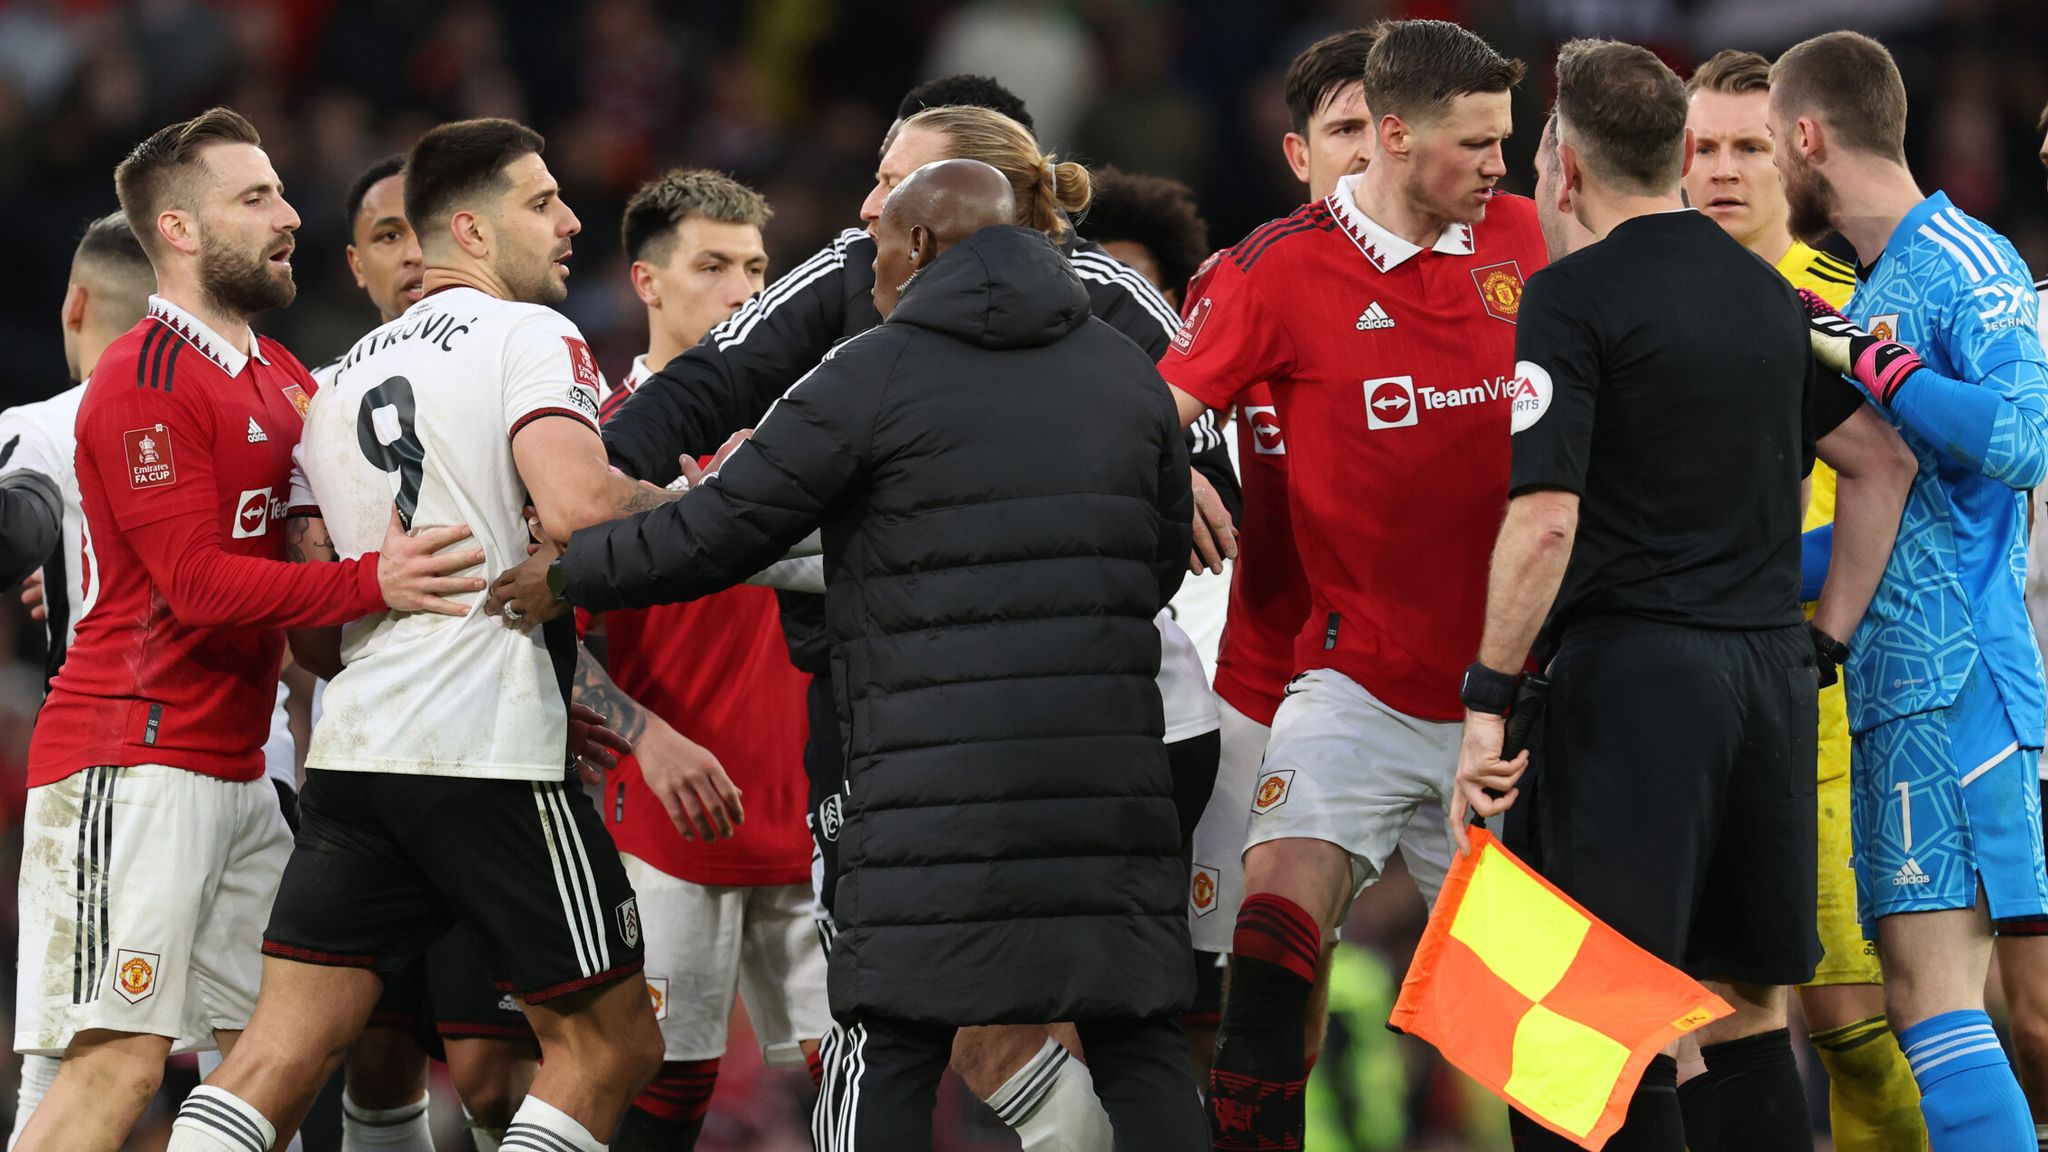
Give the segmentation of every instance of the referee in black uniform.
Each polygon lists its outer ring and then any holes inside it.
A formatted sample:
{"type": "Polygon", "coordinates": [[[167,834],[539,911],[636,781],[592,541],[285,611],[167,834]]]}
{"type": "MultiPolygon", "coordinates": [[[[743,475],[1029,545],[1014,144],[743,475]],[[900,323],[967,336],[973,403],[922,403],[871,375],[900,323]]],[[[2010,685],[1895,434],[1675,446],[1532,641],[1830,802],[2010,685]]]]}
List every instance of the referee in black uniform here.
{"type": "MultiPolygon", "coordinates": [[[[1818,677],[1831,675],[1884,570],[1914,465],[1890,428],[1843,379],[1817,370],[1793,291],[1777,273],[1681,201],[1680,180],[1690,151],[1683,84],[1651,52],[1633,45],[1581,40],[1565,46],[1557,62],[1556,155],[1539,174],[1539,210],[1575,216],[1596,242],[1530,277],[1518,319],[1518,387],[1509,508],[1493,559],[1483,645],[1465,680],[1466,723],[1455,807],[1493,816],[1511,806],[1526,757],[1500,762],[1503,712],[1533,645],[1553,682],[1547,716],[1531,740],[1540,763],[1530,862],[1594,914],[1648,951],[1706,981],[1738,1010],[1698,1034],[1714,1091],[1718,1144],[1695,1131],[1692,1147],[1773,1152],[1810,1149],[1803,1092],[1785,1026],[1784,987],[1810,979],[1817,959],[1814,774],[1818,677]],[[1813,627],[1799,609],[1800,487],[1818,452],[1841,471],[1836,553],[1813,627]]],[[[1647,1070],[1611,1152],[1686,1148],[1669,1055],[1647,1070]]],[[[1517,1116],[1518,1149],[1571,1148],[1563,1139],[1517,1116]]]]}

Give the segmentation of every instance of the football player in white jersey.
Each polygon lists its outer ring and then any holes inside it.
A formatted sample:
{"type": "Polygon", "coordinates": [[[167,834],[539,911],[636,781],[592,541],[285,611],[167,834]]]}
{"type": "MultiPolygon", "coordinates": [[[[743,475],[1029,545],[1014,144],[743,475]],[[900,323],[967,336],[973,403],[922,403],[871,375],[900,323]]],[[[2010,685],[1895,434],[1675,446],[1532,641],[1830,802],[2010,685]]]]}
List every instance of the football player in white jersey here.
{"type": "MultiPolygon", "coordinates": [[[[346,1088],[342,1102],[342,1152],[434,1152],[426,1068],[428,1054],[444,1059],[478,1152],[493,1152],[534,1074],[534,1036],[515,1003],[493,986],[471,934],[458,926],[433,944],[418,961],[399,972],[384,973],[384,993],[344,1060],[346,1088]]],[[[419,301],[423,293],[421,246],[404,212],[403,154],[393,154],[370,165],[352,182],[343,204],[350,237],[345,256],[355,281],[387,325],[419,301]]],[[[343,360],[339,357],[312,372],[322,389],[330,387],[343,360]]],[[[315,691],[315,715],[324,693],[315,691]]]]}
{"type": "MultiPolygon", "coordinates": [[[[74,467],[74,425],[85,385],[104,348],[141,321],[156,283],[153,268],[122,213],[118,211],[90,223],[75,252],[60,317],[65,358],[74,386],[47,399],[0,412],[0,485],[31,483],[32,476],[61,500],[61,536],[42,566],[38,617],[47,621],[49,635],[46,680],[56,674],[78,621],[91,606],[95,587],[83,556],[83,512],[74,467]]],[[[14,1124],[7,1144],[10,1149],[58,1072],[59,1057],[24,1054],[14,1124]]]]}
{"type": "MultiPolygon", "coordinates": [[[[456,922],[479,935],[495,977],[518,997],[540,1042],[544,1063],[500,1145],[508,1149],[600,1152],[635,1091],[658,1069],[663,1046],[644,987],[638,904],[591,800],[566,774],[572,727],[565,696],[576,653],[572,621],[524,635],[482,617],[480,599],[460,618],[386,612],[349,625],[310,753],[302,829],[266,931],[263,992],[251,1024],[221,1070],[188,1097],[173,1128],[171,1152],[261,1152],[300,1123],[316,1091],[366,1021],[381,991],[377,973],[399,968],[456,922]]],[[[484,550],[486,574],[513,566],[528,554],[527,502],[550,539],[673,497],[610,471],[596,428],[598,370],[575,325],[547,306],[564,298],[575,219],[541,157],[542,137],[510,120],[476,120],[444,125],[424,135],[406,160],[405,203],[424,250],[426,298],[357,343],[313,402],[298,456],[309,490],[295,493],[297,546],[325,537],[342,557],[365,552],[363,531],[395,515],[406,524],[467,523],[484,550]]],[[[309,644],[299,647],[309,666],[334,665],[309,644]]]]}

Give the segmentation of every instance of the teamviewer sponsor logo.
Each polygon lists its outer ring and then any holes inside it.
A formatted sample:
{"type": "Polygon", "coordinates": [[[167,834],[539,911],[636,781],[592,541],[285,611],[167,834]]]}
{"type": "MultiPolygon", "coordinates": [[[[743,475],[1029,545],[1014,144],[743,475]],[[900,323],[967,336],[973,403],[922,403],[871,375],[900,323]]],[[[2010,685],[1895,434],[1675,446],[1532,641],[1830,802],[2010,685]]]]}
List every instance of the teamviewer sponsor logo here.
{"type": "Polygon", "coordinates": [[[1419,411],[1412,376],[1398,376],[1364,381],[1363,386],[1369,429],[1389,429],[1416,425],[1419,411]]]}
{"type": "Polygon", "coordinates": [[[1285,455],[1287,451],[1281,426],[1278,421],[1276,406],[1245,406],[1242,410],[1242,415],[1253,432],[1253,444],[1255,455],[1285,455]]]}
{"type": "Polygon", "coordinates": [[[271,497],[272,488],[264,488],[243,491],[238,500],[231,536],[236,539],[251,538],[265,535],[273,513],[282,514],[282,508],[274,509],[271,497]]]}

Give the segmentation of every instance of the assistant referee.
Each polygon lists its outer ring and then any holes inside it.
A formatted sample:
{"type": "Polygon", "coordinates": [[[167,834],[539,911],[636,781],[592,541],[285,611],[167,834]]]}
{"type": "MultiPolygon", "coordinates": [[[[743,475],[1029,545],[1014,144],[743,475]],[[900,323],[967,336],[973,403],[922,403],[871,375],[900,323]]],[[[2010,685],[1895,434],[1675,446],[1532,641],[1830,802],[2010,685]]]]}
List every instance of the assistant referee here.
{"type": "MultiPolygon", "coordinates": [[[[1543,781],[1534,796],[1532,863],[1564,891],[1637,944],[1708,983],[1738,1010],[1699,1033],[1710,1074],[1718,1074],[1719,1146],[1773,1152],[1811,1149],[1803,1093],[1785,1025],[1785,988],[1810,978],[1816,961],[1813,772],[1818,678],[1832,675],[1885,567],[1914,465],[1887,424],[1839,377],[1817,371],[1793,290],[1769,267],[1680,199],[1688,106],[1682,82],[1645,48],[1584,39],[1565,46],[1557,61],[1556,172],[1539,172],[1538,208],[1578,219],[1596,242],[1530,278],[1519,318],[1511,500],[1492,562],[1484,639],[1465,680],[1466,716],[1454,823],[1467,805],[1489,817],[1512,805],[1526,757],[1501,763],[1502,718],[1533,644],[1539,647],[1552,683],[1548,715],[1533,740],[1543,781]],[[1811,631],[1799,611],[1800,482],[1816,451],[1843,475],[1834,560],[1811,631]]],[[[1680,1152],[1685,1142],[1669,1055],[1652,1063],[1609,1150],[1680,1152]]],[[[1573,1146],[1518,1115],[1519,1150],[1573,1146]]]]}

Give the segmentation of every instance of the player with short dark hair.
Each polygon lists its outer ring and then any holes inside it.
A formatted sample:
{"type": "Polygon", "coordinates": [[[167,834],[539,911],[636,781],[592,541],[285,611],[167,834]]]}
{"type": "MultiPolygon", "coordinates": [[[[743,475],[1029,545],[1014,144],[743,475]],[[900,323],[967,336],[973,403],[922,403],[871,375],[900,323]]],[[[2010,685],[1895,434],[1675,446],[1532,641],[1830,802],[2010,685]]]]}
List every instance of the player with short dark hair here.
{"type": "MultiPolygon", "coordinates": [[[[496,990],[473,935],[458,925],[433,944],[413,965],[383,975],[383,991],[369,1021],[344,1058],[345,1090],[341,1103],[344,1148],[353,1149],[360,1140],[400,1152],[433,1152],[426,1063],[429,1056],[444,1061],[473,1139],[486,1152],[509,1123],[533,1074],[534,1036],[512,998],[496,990]]],[[[344,198],[350,240],[344,252],[357,285],[376,308],[380,323],[390,323],[422,298],[423,261],[419,241],[403,211],[403,153],[375,161],[352,182],[344,198]]],[[[331,384],[342,360],[338,358],[312,372],[323,388],[331,384]]],[[[325,685],[313,691],[312,722],[318,725],[325,685]]],[[[202,1079],[218,1064],[201,1068],[202,1079]]]]}
{"type": "Polygon", "coordinates": [[[895,119],[899,123],[929,108],[952,106],[982,107],[995,111],[1020,123],[1028,131],[1035,133],[1035,124],[1023,101],[993,77],[973,74],[952,74],[923,82],[907,92],[898,105],[895,119]]]}
{"type": "MultiPolygon", "coordinates": [[[[1855,849],[1860,915],[1883,963],[1888,1017],[1914,1070],[1933,1149],[2025,1147],[2035,1126],[1984,1009],[1983,986],[1996,935],[2036,932],[2048,909],[2038,769],[2048,698],[2024,606],[2025,491],[2048,479],[2048,359],[2036,329],[2039,305],[2025,266],[2008,239],[1957,209],[1943,193],[1924,194],[1903,160],[1907,94],[1897,66],[1881,42],[1838,31],[1795,44],[1773,65],[1768,113],[1794,234],[1810,239],[1838,230],[1857,252],[1860,281],[1845,318],[1808,293],[1814,350],[1831,369],[1851,375],[1898,429],[1920,463],[1892,564],[1850,653],[1847,694],[1853,749],[1855,849]]],[[[2044,957],[2028,942],[2007,957],[2031,956],[2036,980],[2044,957]]]]}
{"type": "MultiPolygon", "coordinates": [[[[1818,801],[1818,924],[1823,953],[1812,982],[1800,987],[1801,1008],[1816,1052],[1827,1070],[1832,1137],[1839,1152],[1878,1152],[1925,1145],[1925,1130],[1911,1073],[1884,1016],[1881,968],[1856,919],[1850,820],[1850,741],[1843,685],[1839,681],[1821,689],[1816,785],[1818,801]]],[[[1855,287],[1853,267],[1792,237],[1784,194],[1771,160],[1774,144],[1765,121],[1771,62],[1759,54],[1730,49],[1703,62],[1685,83],[1693,154],[1683,183],[1690,203],[1797,287],[1818,293],[1838,307],[1846,305],[1855,287]]],[[[1813,464],[1803,519],[1802,599],[1811,605],[1827,572],[1838,478],[1825,460],[1813,464]]],[[[1718,1076],[1711,1071],[1681,1084],[1681,1102],[1689,1117],[1705,1109],[1718,1076]]]]}
{"type": "Polygon", "coordinates": [[[123,210],[157,274],[146,318],[105,350],[79,404],[75,461],[83,514],[81,553],[98,585],[39,717],[30,749],[24,840],[31,859],[77,862],[75,867],[24,868],[19,891],[23,965],[15,1047],[66,1061],[22,1137],[24,1148],[116,1148],[158,1087],[166,1055],[245,1027],[259,980],[253,949],[287,846],[289,833],[262,757],[287,628],[333,625],[390,607],[439,610],[442,593],[477,587],[479,580],[449,575],[477,559],[469,550],[432,555],[468,535],[459,525],[413,539],[393,527],[378,554],[317,571],[284,564],[283,500],[304,404],[318,387],[287,350],[250,330],[249,317],[293,300],[290,257],[298,221],[249,121],[222,107],[152,133],[114,173],[123,210]],[[148,828],[115,817],[149,810],[148,828]]]}
{"type": "Polygon", "coordinates": [[[1184,288],[1210,252],[1207,222],[1201,215],[1192,190],[1176,180],[1143,174],[1127,173],[1106,164],[1091,170],[1092,192],[1089,207],[1079,225],[1080,231],[1115,257],[1147,277],[1176,309],[1180,306],[1184,288]]]}
{"type": "MultiPolygon", "coordinates": [[[[612,1140],[616,1152],[686,1152],[696,1144],[717,1080],[737,991],[767,1065],[815,1064],[818,1042],[832,1024],[825,993],[825,958],[817,940],[803,762],[808,676],[792,667],[781,639],[777,596],[765,587],[739,586],[688,602],[579,617],[595,659],[579,663],[579,694],[608,701],[600,710],[628,717],[621,729],[636,748],[607,779],[603,811],[639,900],[649,956],[644,974],[664,1041],[662,1069],[635,1099],[612,1140]],[[627,694],[652,706],[637,710],[623,702],[627,694]]],[[[718,172],[677,169],[646,183],[629,200],[621,230],[633,287],[646,309],[650,347],[614,389],[601,411],[614,412],[646,378],[763,288],[767,263],[762,230],[772,213],[759,193],[718,172]]]]}
{"type": "MultiPolygon", "coordinates": [[[[1217,1150],[1298,1147],[1303,1132],[1304,1026],[1325,936],[1380,870],[1419,807],[1448,795],[1456,759],[1456,674],[1477,639],[1486,549],[1505,489],[1511,350],[1522,278],[1545,260],[1532,204],[1497,192],[1512,88],[1522,68],[1456,24],[1418,19],[1387,24],[1368,55],[1362,86],[1378,135],[1369,168],[1340,180],[1330,196],[1255,231],[1212,266],[1161,365],[1185,421],[1236,402],[1247,385],[1268,380],[1288,430],[1289,505],[1312,604],[1289,670],[1300,673],[1279,706],[1250,808],[1244,901],[1236,916],[1230,994],[1210,1083],[1211,1129],[1217,1150]],[[1359,516],[1358,492],[1381,493],[1370,516],[1359,516]],[[1360,362],[1383,374],[1359,384],[1360,362]]],[[[1431,829],[1448,860],[1448,829],[1431,829]]]]}
{"type": "MultiPolygon", "coordinates": [[[[1815,935],[1815,803],[1812,791],[1819,653],[1853,631],[1884,568],[1912,467],[1900,443],[1853,389],[1816,371],[1791,287],[1712,222],[1682,206],[1687,100],[1681,81],[1647,48],[1581,39],[1563,47],[1557,60],[1556,165],[1538,180],[1544,211],[1573,214],[1596,240],[1531,278],[1517,331],[1511,501],[1492,556],[1484,633],[1462,689],[1466,712],[1453,825],[1470,809],[1494,818],[1515,804],[1531,752],[1541,756],[1530,818],[1515,845],[1569,897],[1655,956],[1708,982],[1737,1012],[1698,1031],[1714,1094],[1711,1136],[1681,1122],[1672,1058],[1659,1055],[1645,1072],[1611,1147],[1633,1152],[1712,1148],[1791,1152],[1812,1145],[1803,1091],[1786,1026],[1785,986],[1808,980],[1820,951],[1815,935]],[[1817,442],[1841,474],[1837,553],[1811,626],[1799,612],[1800,480],[1817,442]],[[1554,686],[1530,748],[1502,763],[1504,724],[1532,652],[1554,686]],[[1656,287],[1683,280],[1699,287],[1692,308],[1665,308],[1656,287]]],[[[1576,1146],[1517,1114],[1517,1147],[1533,1150],[1576,1146]]]]}
{"type": "MultiPolygon", "coordinates": [[[[477,936],[482,966],[518,998],[541,1044],[542,1067],[503,1135],[505,1149],[598,1149],[659,1059],[659,1038],[641,981],[641,925],[633,892],[588,794],[567,774],[589,715],[568,705],[576,638],[566,620],[535,643],[472,611],[453,617],[385,613],[323,643],[343,649],[309,750],[302,828],[265,931],[262,994],[255,1022],[218,1072],[188,1097],[174,1126],[171,1149],[258,1152],[294,1128],[378,1000],[382,979],[460,923],[477,936]]],[[[358,554],[385,518],[426,525],[467,517],[485,549],[470,564],[501,568],[525,558],[531,531],[550,538],[672,497],[609,471],[596,430],[599,371],[577,328],[546,304],[565,298],[571,240],[580,228],[541,156],[540,135],[507,120],[446,123],[422,136],[407,160],[407,204],[417,206],[427,294],[403,315],[359,340],[311,405],[293,493],[293,545],[309,560],[358,554]]]]}

